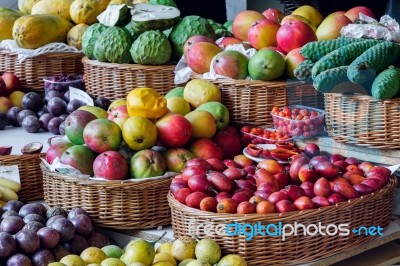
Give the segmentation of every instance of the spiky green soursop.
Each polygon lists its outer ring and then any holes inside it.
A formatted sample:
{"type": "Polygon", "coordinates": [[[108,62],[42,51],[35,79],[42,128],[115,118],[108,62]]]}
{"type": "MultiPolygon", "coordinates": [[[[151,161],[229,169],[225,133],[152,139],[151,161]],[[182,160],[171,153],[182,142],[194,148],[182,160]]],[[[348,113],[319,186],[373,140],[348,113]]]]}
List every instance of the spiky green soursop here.
{"type": "Polygon", "coordinates": [[[94,48],[95,45],[98,38],[101,34],[107,27],[104,25],[100,23],[95,23],[87,28],[84,33],[82,37],[82,49],[84,53],[88,58],[93,59],[95,58],[93,54],[94,48]]]}
{"type": "Polygon", "coordinates": [[[171,58],[172,51],[170,43],[165,35],[161,31],[157,30],[153,30],[151,31],[147,31],[143,33],[134,41],[130,50],[131,55],[134,62],[139,64],[146,65],[161,65],[167,63],[171,58]]]}
{"type": "Polygon", "coordinates": [[[216,39],[215,33],[212,27],[208,21],[204,18],[194,15],[190,15],[192,16],[187,16],[182,19],[179,23],[174,26],[169,36],[170,41],[172,46],[173,56],[176,59],[180,59],[183,54],[183,46],[187,39],[192,36],[197,35],[201,35],[209,37],[214,40],[216,39]]]}
{"type": "Polygon", "coordinates": [[[177,7],[177,6],[174,0],[149,0],[149,2],[147,3],[153,4],[164,5],[168,6],[177,7]]]}
{"type": "Polygon", "coordinates": [[[132,59],[130,53],[130,47],[132,46],[133,40],[132,36],[128,32],[122,28],[114,26],[112,26],[103,31],[98,38],[94,48],[94,56],[97,60],[102,62],[121,63],[131,63],[132,59]]]}
{"type": "Polygon", "coordinates": [[[139,37],[141,33],[135,32],[132,27],[132,23],[130,22],[123,27],[123,28],[130,33],[133,39],[134,40],[135,40],[139,37]]]}
{"type": "Polygon", "coordinates": [[[131,26],[134,31],[140,33],[150,30],[164,30],[169,28],[175,25],[179,21],[180,17],[180,11],[176,8],[171,6],[150,4],[144,3],[134,5],[134,7],[131,11],[132,16],[131,19],[131,26]]]}

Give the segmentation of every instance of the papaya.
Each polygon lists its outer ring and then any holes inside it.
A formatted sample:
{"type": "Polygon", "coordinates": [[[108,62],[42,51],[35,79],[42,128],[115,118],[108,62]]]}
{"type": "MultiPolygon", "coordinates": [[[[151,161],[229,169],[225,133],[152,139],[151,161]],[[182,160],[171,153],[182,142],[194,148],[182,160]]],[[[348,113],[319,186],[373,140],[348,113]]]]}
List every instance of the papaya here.
{"type": "Polygon", "coordinates": [[[70,15],[72,20],[75,24],[79,24],[83,23],[89,25],[91,25],[97,22],[97,16],[101,14],[107,7],[109,0],[74,0],[70,7],[70,15]]]}
{"type": "Polygon", "coordinates": [[[20,11],[26,14],[31,14],[32,7],[38,2],[41,0],[18,0],[18,7],[20,11]]]}
{"type": "Polygon", "coordinates": [[[12,31],[13,27],[15,21],[22,16],[22,14],[18,12],[3,10],[2,12],[0,9],[0,41],[8,39],[13,39],[12,35],[12,31]]]}
{"type": "Polygon", "coordinates": [[[73,46],[79,50],[82,50],[82,38],[83,34],[89,26],[90,25],[84,24],[83,23],[81,24],[75,25],[75,26],[71,28],[72,29],[68,32],[67,39],[67,44],[71,46],[73,46]]]}
{"type": "Polygon", "coordinates": [[[47,14],[58,15],[67,20],[72,21],[71,19],[70,12],[70,7],[73,1],[74,0],[41,0],[38,2],[32,7],[31,14],[47,14]]]}
{"type": "Polygon", "coordinates": [[[66,43],[67,39],[67,35],[69,31],[73,26],[73,24],[59,16],[53,15],[35,14],[37,15],[29,15],[23,16],[17,19],[14,24],[13,29],[13,38],[21,48],[34,49],[53,42],[62,42],[66,43]]]}

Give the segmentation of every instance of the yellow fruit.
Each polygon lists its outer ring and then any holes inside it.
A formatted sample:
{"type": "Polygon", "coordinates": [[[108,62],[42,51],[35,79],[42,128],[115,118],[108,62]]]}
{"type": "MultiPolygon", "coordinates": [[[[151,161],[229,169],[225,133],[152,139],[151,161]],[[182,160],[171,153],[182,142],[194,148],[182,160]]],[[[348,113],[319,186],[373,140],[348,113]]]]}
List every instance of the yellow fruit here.
{"type": "Polygon", "coordinates": [[[16,106],[22,108],[22,100],[25,93],[21,91],[13,91],[8,97],[14,106],[16,106]]]}
{"type": "Polygon", "coordinates": [[[38,2],[41,0],[18,0],[18,9],[22,12],[26,14],[31,14],[32,7],[38,2]]]}
{"type": "Polygon", "coordinates": [[[197,260],[192,261],[187,264],[187,266],[213,266],[207,262],[203,261],[197,259],[197,260]]]}
{"type": "Polygon", "coordinates": [[[221,102],[221,92],[217,86],[209,81],[201,79],[193,79],[187,83],[184,89],[184,99],[190,104],[192,108],[196,108],[202,104],[206,102],[214,101],[221,102]]]}
{"type": "Polygon", "coordinates": [[[13,26],[13,38],[21,48],[34,49],[53,42],[61,42],[66,43],[68,31],[73,27],[73,24],[59,16],[55,15],[48,15],[38,14],[36,15],[31,15],[23,16],[17,19],[13,26]]]}
{"type": "Polygon", "coordinates": [[[155,125],[148,119],[143,117],[137,116],[132,116],[126,120],[123,125],[122,131],[122,135],[124,140],[130,149],[137,151],[152,148],[155,144],[157,140],[157,129],[155,125]]]}
{"type": "Polygon", "coordinates": [[[169,262],[161,261],[163,262],[158,262],[151,265],[154,266],[173,266],[177,264],[173,264],[169,262]]]}
{"type": "Polygon", "coordinates": [[[48,266],[66,266],[66,264],[58,262],[53,262],[47,265],[48,266]]]}
{"type": "Polygon", "coordinates": [[[12,39],[12,31],[14,23],[18,18],[22,16],[22,14],[18,12],[6,11],[0,11],[0,41],[8,39],[12,39]]]}
{"type": "Polygon", "coordinates": [[[171,97],[167,99],[167,108],[168,108],[170,112],[175,113],[182,114],[180,115],[185,115],[191,111],[190,105],[189,104],[184,98],[178,97],[171,97]]]}
{"type": "Polygon", "coordinates": [[[180,262],[178,266],[186,266],[191,262],[196,260],[194,259],[185,259],[184,261],[180,262]]]}
{"type": "MultiPolygon", "coordinates": [[[[178,265],[177,264],[174,258],[171,254],[165,253],[157,253],[154,258],[153,263],[154,264],[158,262],[168,262],[172,264],[174,266],[178,265]]],[[[172,249],[172,246],[171,247],[172,249]]]]}
{"type": "Polygon", "coordinates": [[[155,119],[159,118],[168,112],[166,99],[153,89],[149,88],[141,87],[142,88],[137,88],[129,92],[127,99],[127,111],[130,116],[139,116],[150,119],[155,119]]]}
{"type": "Polygon", "coordinates": [[[89,25],[91,25],[97,22],[97,16],[101,14],[105,9],[107,7],[103,7],[101,2],[96,0],[76,0],[71,4],[70,9],[70,15],[72,20],[75,24],[79,24],[83,23],[89,25]]]}
{"type": "Polygon", "coordinates": [[[318,27],[321,22],[322,22],[323,18],[320,12],[315,8],[309,5],[304,5],[299,7],[291,13],[293,14],[291,15],[299,15],[306,18],[307,19],[316,27],[318,27]]]}
{"type": "Polygon", "coordinates": [[[38,2],[32,7],[31,14],[48,14],[61,16],[63,18],[69,21],[71,21],[70,10],[70,5],[72,4],[73,0],[41,0],[38,2]]]}
{"type": "Polygon", "coordinates": [[[84,260],[80,257],[77,255],[70,254],[63,257],[60,261],[62,263],[66,265],[67,266],[86,266],[86,264],[84,260]]]}
{"type": "Polygon", "coordinates": [[[95,263],[100,263],[107,258],[106,254],[100,248],[96,247],[89,247],[82,251],[82,252],[80,255],[80,256],[84,261],[86,264],[95,263]]]}
{"type": "Polygon", "coordinates": [[[195,250],[196,257],[197,259],[202,261],[207,262],[211,265],[213,265],[219,261],[221,257],[221,249],[219,245],[215,240],[209,239],[201,239],[197,244],[195,250]]]}
{"type": "Polygon", "coordinates": [[[76,25],[68,32],[67,39],[67,44],[71,46],[75,47],[79,50],[83,49],[82,48],[82,37],[85,30],[90,26],[86,24],[81,24],[76,25]]]}
{"type": "Polygon", "coordinates": [[[159,253],[165,253],[173,255],[172,254],[172,243],[167,242],[162,244],[156,249],[156,253],[158,254],[159,253]]]}
{"type": "Polygon", "coordinates": [[[194,259],[195,257],[195,250],[196,242],[192,237],[188,236],[181,236],[173,242],[172,247],[172,254],[174,258],[178,261],[182,261],[188,259],[194,259]]]}
{"type": "Polygon", "coordinates": [[[212,138],[215,134],[217,130],[217,127],[216,122],[214,117],[210,112],[203,110],[195,110],[185,115],[185,118],[189,120],[192,125],[192,134],[191,136],[193,139],[198,138],[208,138],[208,139],[212,138]]]}
{"type": "Polygon", "coordinates": [[[247,266],[247,264],[245,260],[241,257],[238,255],[234,254],[230,254],[223,257],[221,259],[218,263],[217,266],[247,266]]]}
{"type": "Polygon", "coordinates": [[[89,112],[93,114],[98,118],[107,118],[108,116],[108,112],[103,109],[99,107],[95,106],[84,105],[84,106],[79,107],[78,110],[84,110],[89,112]]]}

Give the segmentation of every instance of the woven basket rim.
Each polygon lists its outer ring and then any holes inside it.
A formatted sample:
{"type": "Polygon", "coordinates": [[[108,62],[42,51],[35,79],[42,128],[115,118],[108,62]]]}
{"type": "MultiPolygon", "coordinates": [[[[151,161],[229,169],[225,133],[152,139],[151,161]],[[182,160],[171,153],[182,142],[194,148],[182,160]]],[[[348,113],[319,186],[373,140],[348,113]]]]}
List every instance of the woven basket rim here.
{"type": "Polygon", "coordinates": [[[146,187],[153,186],[170,181],[174,175],[169,176],[164,178],[154,180],[150,180],[144,179],[137,182],[131,182],[128,180],[95,180],[88,178],[82,178],[76,177],[69,175],[51,171],[47,168],[43,162],[41,162],[40,166],[43,172],[45,172],[52,177],[64,182],[68,183],[72,183],[76,185],[95,186],[103,187],[108,186],[116,188],[117,187],[146,187]]]}
{"type": "Polygon", "coordinates": [[[96,66],[105,66],[114,68],[125,69],[142,69],[140,70],[146,69],[150,70],[153,69],[157,69],[161,67],[174,67],[175,69],[176,63],[170,62],[167,63],[162,65],[143,65],[134,63],[130,64],[123,64],[115,63],[101,62],[97,60],[94,60],[90,59],[86,56],[85,55],[82,59],[82,63],[84,64],[88,64],[96,66]]]}
{"type": "Polygon", "coordinates": [[[206,218],[223,221],[232,220],[240,221],[244,222],[248,220],[255,221],[253,220],[266,221],[281,221],[285,219],[291,219],[295,218],[300,219],[312,216],[320,215],[327,212],[340,211],[345,210],[362,202],[373,200],[382,196],[397,186],[397,179],[395,176],[391,176],[388,184],[383,188],[370,194],[364,195],[354,199],[347,200],[347,201],[324,207],[306,210],[283,213],[259,214],[232,214],[220,213],[222,214],[204,211],[186,206],[175,199],[170,191],[167,197],[171,208],[173,207],[192,216],[195,218],[206,218]]]}
{"type": "MultiPolygon", "coordinates": [[[[44,56],[51,57],[59,57],[65,55],[83,55],[83,52],[46,52],[48,53],[43,53],[39,55],[35,56],[36,57],[44,56]]],[[[17,54],[19,53],[15,52],[5,49],[0,49],[0,53],[4,54],[13,55],[19,55],[17,54]]]]}
{"type": "Polygon", "coordinates": [[[20,154],[2,155],[0,157],[0,163],[1,165],[1,161],[5,160],[20,159],[24,159],[40,157],[45,157],[46,155],[46,153],[37,153],[33,154],[20,154]]]}
{"type": "Polygon", "coordinates": [[[326,96],[334,98],[344,98],[353,100],[366,101],[377,103],[385,104],[387,103],[391,104],[395,103],[396,104],[400,103],[400,97],[398,97],[386,100],[380,100],[376,99],[371,96],[367,95],[353,93],[349,94],[335,93],[325,93],[326,96]]]}

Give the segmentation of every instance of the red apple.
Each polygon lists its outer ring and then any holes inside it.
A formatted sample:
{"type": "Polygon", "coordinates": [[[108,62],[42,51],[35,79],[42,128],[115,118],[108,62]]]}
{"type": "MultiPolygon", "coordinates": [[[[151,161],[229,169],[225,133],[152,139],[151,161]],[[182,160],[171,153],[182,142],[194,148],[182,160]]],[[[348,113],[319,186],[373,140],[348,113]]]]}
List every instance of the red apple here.
{"type": "MultiPolygon", "coordinates": [[[[0,112],[5,113],[7,113],[10,108],[14,106],[13,105],[11,101],[6,97],[2,96],[0,96],[0,112]]],[[[1,88],[1,83],[0,86],[1,88]]]]}
{"type": "Polygon", "coordinates": [[[186,57],[189,49],[193,44],[200,42],[207,42],[213,44],[215,44],[214,40],[206,36],[200,35],[195,35],[190,37],[189,37],[185,43],[183,47],[184,56],[186,57]]]}
{"type": "Polygon", "coordinates": [[[270,46],[277,46],[276,35],[280,27],[279,23],[275,21],[267,19],[256,21],[256,22],[249,27],[247,38],[251,46],[258,50],[265,47],[270,46]]]}
{"type": "Polygon", "coordinates": [[[192,45],[186,54],[186,58],[187,64],[194,72],[199,74],[203,74],[210,71],[210,67],[212,59],[219,53],[223,50],[215,44],[207,42],[199,42],[192,45]]]}
{"type": "Polygon", "coordinates": [[[115,150],[119,148],[121,144],[122,140],[122,135],[120,127],[114,122],[108,119],[100,118],[101,119],[96,119],[88,123],[85,127],[83,131],[83,138],[87,147],[93,151],[100,153],[110,150],[115,150]]]}
{"type": "Polygon", "coordinates": [[[317,41],[317,37],[315,33],[311,27],[305,23],[301,21],[297,20],[289,20],[280,27],[278,31],[276,36],[278,45],[282,49],[287,53],[296,48],[302,47],[304,45],[309,42],[317,41]]]}
{"type": "Polygon", "coordinates": [[[174,149],[170,149],[163,153],[163,157],[164,157],[166,163],[166,167],[168,171],[178,172],[180,173],[185,168],[186,164],[186,162],[194,158],[194,155],[189,151],[183,148],[172,148],[174,149]]]}
{"type": "Polygon", "coordinates": [[[244,10],[237,14],[233,21],[232,26],[232,30],[234,37],[235,37],[243,41],[248,41],[247,36],[248,31],[252,24],[257,21],[260,20],[265,19],[264,15],[263,15],[259,12],[251,10],[244,10]]]}
{"type": "MultiPolygon", "coordinates": [[[[15,74],[5,72],[1,77],[4,82],[6,89],[5,94],[3,95],[8,95],[17,90],[21,90],[21,83],[19,79],[15,74]]],[[[0,86],[0,96],[1,94],[1,84],[0,86]]]]}
{"type": "Polygon", "coordinates": [[[105,151],[97,156],[93,163],[94,176],[110,180],[125,180],[128,176],[128,164],[126,160],[119,152],[115,151],[105,151]]]}
{"type": "Polygon", "coordinates": [[[266,18],[277,22],[280,23],[284,16],[284,14],[278,9],[273,8],[269,8],[263,12],[262,13],[266,18]]]}
{"type": "Polygon", "coordinates": [[[355,19],[359,18],[359,13],[363,13],[363,14],[373,18],[375,18],[375,16],[372,10],[367,7],[363,6],[358,6],[354,7],[345,12],[344,15],[347,16],[353,23],[355,20],[355,19]]]}
{"type": "Polygon", "coordinates": [[[325,40],[335,39],[339,37],[341,34],[341,28],[353,22],[345,15],[346,14],[342,11],[338,11],[331,14],[326,17],[322,22],[317,29],[316,33],[318,40],[318,41],[325,40]]]}
{"type": "Polygon", "coordinates": [[[222,149],[224,157],[224,159],[232,159],[237,155],[242,153],[243,149],[241,143],[240,138],[238,138],[233,134],[227,131],[217,131],[212,140],[222,149]]]}
{"type": "Polygon", "coordinates": [[[216,40],[216,44],[222,49],[225,49],[228,45],[233,44],[239,44],[243,43],[242,40],[238,39],[234,37],[223,37],[216,40]]]}
{"type": "Polygon", "coordinates": [[[185,145],[190,139],[192,134],[192,125],[189,120],[184,117],[183,115],[175,113],[168,113],[159,119],[155,124],[157,128],[158,133],[158,137],[165,146],[170,148],[175,147],[181,147],[185,145]]]}
{"type": "Polygon", "coordinates": [[[127,106],[125,105],[120,105],[122,106],[117,106],[111,109],[108,113],[108,119],[114,122],[122,129],[123,125],[128,118],[130,117],[127,110],[127,106]]]}
{"type": "Polygon", "coordinates": [[[305,60],[305,57],[299,53],[301,48],[300,47],[292,50],[287,54],[285,58],[286,66],[286,72],[289,77],[294,78],[295,78],[294,74],[294,70],[301,62],[305,60]]]}
{"type": "Polygon", "coordinates": [[[205,160],[212,158],[217,158],[215,159],[223,160],[223,150],[214,142],[209,139],[199,138],[201,139],[197,139],[190,143],[188,148],[192,153],[195,157],[204,159],[205,160]]]}
{"type": "Polygon", "coordinates": [[[216,74],[220,75],[234,79],[245,79],[248,74],[247,65],[248,67],[248,59],[245,55],[240,52],[232,50],[223,51],[216,55],[215,59],[213,62],[213,67],[216,74]]]}

